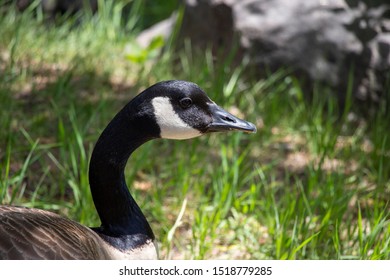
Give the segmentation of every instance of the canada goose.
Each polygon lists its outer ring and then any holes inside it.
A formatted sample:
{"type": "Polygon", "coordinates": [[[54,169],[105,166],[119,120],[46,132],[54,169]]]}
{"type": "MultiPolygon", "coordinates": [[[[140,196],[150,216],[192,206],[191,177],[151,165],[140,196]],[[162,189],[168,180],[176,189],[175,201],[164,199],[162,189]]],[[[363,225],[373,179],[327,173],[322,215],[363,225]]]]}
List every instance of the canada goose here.
{"type": "Polygon", "coordinates": [[[128,159],[132,152],[147,141],[157,138],[180,139],[188,139],[208,133],[234,130],[248,132],[256,132],[255,126],[228,113],[217,105],[194,83],[174,80],[157,83],[144,91],[133,99],[115,116],[102,133],[93,150],[89,168],[89,180],[92,196],[102,225],[97,228],[89,228],[56,214],[43,210],[9,206],[0,206],[0,259],[157,259],[157,251],[154,243],[155,237],[149,224],[139,207],[132,197],[125,182],[124,169],[128,159]]]}

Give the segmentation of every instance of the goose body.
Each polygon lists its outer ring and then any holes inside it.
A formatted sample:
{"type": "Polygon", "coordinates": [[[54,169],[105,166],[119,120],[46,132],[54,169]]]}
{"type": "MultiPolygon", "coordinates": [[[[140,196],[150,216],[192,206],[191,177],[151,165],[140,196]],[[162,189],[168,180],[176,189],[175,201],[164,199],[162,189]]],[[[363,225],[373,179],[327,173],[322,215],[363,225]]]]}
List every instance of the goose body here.
{"type": "Polygon", "coordinates": [[[125,182],[124,169],[132,152],[147,141],[158,138],[177,139],[188,139],[208,133],[233,130],[249,132],[256,132],[255,126],[228,113],[213,102],[196,84],[184,81],[166,81],[155,84],[135,97],[116,115],[101,134],[93,150],[89,170],[89,180],[92,196],[102,225],[97,228],[90,228],[48,211],[12,206],[0,206],[0,259],[158,259],[153,231],[139,207],[131,195],[125,182]]]}
{"type": "Polygon", "coordinates": [[[132,249],[124,251],[116,249],[113,245],[105,241],[93,230],[78,223],[51,212],[38,209],[33,209],[20,207],[0,206],[0,237],[0,259],[42,259],[55,260],[72,259],[76,260],[93,259],[157,259],[157,251],[153,242],[147,241],[132,249]]]}

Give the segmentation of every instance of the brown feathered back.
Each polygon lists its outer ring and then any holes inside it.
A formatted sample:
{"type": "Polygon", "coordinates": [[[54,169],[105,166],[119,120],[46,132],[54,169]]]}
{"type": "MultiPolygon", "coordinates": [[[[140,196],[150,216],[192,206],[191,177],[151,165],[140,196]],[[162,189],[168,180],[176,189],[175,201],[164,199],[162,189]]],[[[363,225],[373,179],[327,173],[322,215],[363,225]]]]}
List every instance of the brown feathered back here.
{"type": "Polygon", "coordinates": [[[103,240],[92,230],[73,221],[51,212],[38,209],[33,209],[20,207],[4,206],[0,206],[0,259],[41,259],[56,260],[73,259],[77,260],[96,259],[157,259],[156,247],[152,241],[139,248],[124,252],[114,248],[103,240]]]}
{"type": "Polygon", "coordinates": [[[0,206],[0,259],[109,259],[111,255],[104,249],[107,245],[97,234],[90,229],[61,216],[51,212],[38,209],[32,209],[20,207],[0,206]]]}

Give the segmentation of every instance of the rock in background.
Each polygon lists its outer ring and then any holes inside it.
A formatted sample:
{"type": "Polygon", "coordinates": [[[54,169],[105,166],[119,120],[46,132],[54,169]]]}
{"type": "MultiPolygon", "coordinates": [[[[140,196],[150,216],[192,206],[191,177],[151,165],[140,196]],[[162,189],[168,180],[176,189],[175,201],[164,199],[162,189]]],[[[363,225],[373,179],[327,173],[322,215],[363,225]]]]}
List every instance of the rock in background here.
{"type": "Polygon", "coordinates": [[[281,68],[293,70],[295,74],[307,81],[310,87],[315,83],[321,83],[331,86],[342,100],[347,92],[349,77],[353,76],[353,93],[356,100],[375,102],[389,97],[390,69],[390,6],[384,3],[389,1],[371,1],[372,5],[366,5],[367,1],[321,0],[244,0],[240,1],[228,0],[185,0],[186,8],[180,38],[189,37],[194,45],[203,48],[210,45],[212,49],[231,48],[236,37],[239,42],[239,55],[249,55],[251,65],[257,69],[260,77],[264,69],[276,70],[281,68]]]}

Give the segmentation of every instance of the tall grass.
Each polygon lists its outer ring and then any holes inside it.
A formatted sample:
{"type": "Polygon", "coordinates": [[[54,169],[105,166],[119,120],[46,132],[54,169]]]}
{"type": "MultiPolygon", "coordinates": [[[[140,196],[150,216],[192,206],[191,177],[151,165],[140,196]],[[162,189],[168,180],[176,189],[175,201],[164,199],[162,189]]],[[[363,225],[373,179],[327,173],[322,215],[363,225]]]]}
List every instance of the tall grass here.
{"type": "Polygon", "coordinates": [[[0,107],[0,203],[43,208],[61,213],[88,226],[98,226],[99,222],[90,194],[87,174],[89,158],[98,135],[118,110],[141,90],[159,80],[184,79],[198,83],[217,103],[259,126],[256,135],[236,134],[217,134],[187,141],[158,140],[144,145],[133,154],[126,169],[126,178],[133,194],[150,222],[158,238],[162,258],[215,259],[390,259],[389,186],[389,115],[384,107],[370,119],[363,119],[353,114],[353,105],[341,107],[335,98],[330,97],[330,89],[317,86],[310,101],[306,100],[298,79],[281,70],[261,80],[252,80],[245,75],[246,63],[232,67],[232,56],[223,61],[215,61],[211,50],[195,51],[188,40],[180,53],[168,47],[158,59],[135,62],[126,59],[125,47],[132,44],[145,11],[139,1],[133,1],[134,9],[124,24],[122,14],[123,2],[100,1],[100,13],[87,15],[82,19],[68,18],[53,26],[48,26],[42,16],[34,16],[32,11],[20,14],[10,9],[0,20],[0,107]]]}

